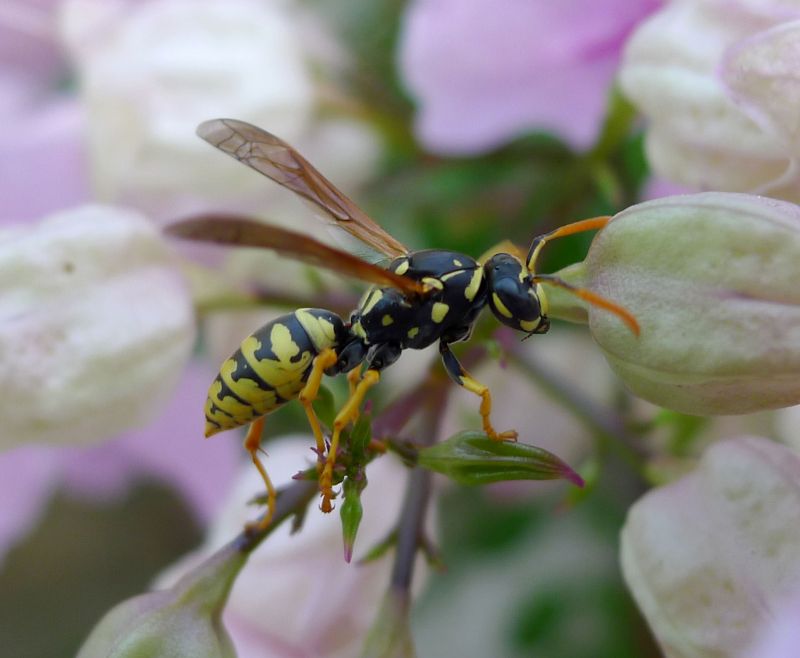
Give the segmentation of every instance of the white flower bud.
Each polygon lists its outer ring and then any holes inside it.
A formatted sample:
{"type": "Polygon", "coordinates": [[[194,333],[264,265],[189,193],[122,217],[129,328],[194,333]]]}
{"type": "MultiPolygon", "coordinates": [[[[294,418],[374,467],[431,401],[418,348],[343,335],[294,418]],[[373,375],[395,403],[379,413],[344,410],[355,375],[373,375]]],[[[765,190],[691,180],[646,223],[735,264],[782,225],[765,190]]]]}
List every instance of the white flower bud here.
{"type": "Polygon", "coordinates": [[[636,205],[618,214],[596,237],[581,268],[584,286],[624,306],[640,322],[641,336],[634,336],[613,313],[589,307],[590,331],[615,371],[634,393],[661,406],[692,414],[736,414],[800,404],[800,243],[800,208],[786,202],[732,193],[707,193],[664,198],[636,205]]]}
{"type": "Polygon", "coordinates": [[[0,233],[0,366],[7,383],[0,398],[1,448],[33,441],[65,443],[88,443],[142,425],[156,414],[171,393],[188,358],[194,339],[194,317],[189,295],[160,234],[140,215],[113,207],[89,206],[53,215],[34,228],[23,226],[0,233]]]}
{"type": "Polygon", "coordinates": [[[798,455],[782,445],[760,438],[739,438],[714,444],[704,455],[695,472],[667,486],[651,491],[631,508],[621,538],[623,574],[632,593],[668,658],[728,658],[766,655],[755,653],[740,654],[780,609],[785,598],[800,587],[800,465],[798,455]]]}
{"type": "Polygon", "coordinates": [[[800,152],[785,135],[797,121],[790,109],[796,106],[796,77],[794,85],[773,66],[774,62],[785,71],[791,70],[796,57],[792,39],[773,39],[763,60],[770,66],[751,66],[745,82],[737,82],[739,62],[731,54],[741,48],[748,38],[786,19],[790,12],[764,6],[775,3],[749,2],[762,7],[729,7],[735,3],[706,0],[690,2],[671,2],[638,28],[627,45],[619,80],[624,92],[649,120],[646,147],[650,163],[657,174],[676,183],[700,189],[752,192],[764,192],[794,200],[800,199],[800,184],[790,165],[800,152]],[[773,112],[765,122],[764,103],[743,102],[745,96],[753,93],[760,96],[771,109],[785,108],[782,113],[773,112]]]}
{"type": "Polygon", "coordinates": [[[314,92],[297,25],[288,4],[253,0],[170,0],[133,4],[124,11],[112,11],[104,0],[69,0],[62,11],[61,29],[75,61],[90,118],[90,142],[96,186],[102,199],[116,199],[135,192],[215,192],[232,196],[245,190],[267,187],[258,175],[238,166],[208,168],[210,147],[195,136],[195,128],[201,121],[220,116],[240,118],[264,126],[292,143],[302,133],[313,109],[314,92]]]}

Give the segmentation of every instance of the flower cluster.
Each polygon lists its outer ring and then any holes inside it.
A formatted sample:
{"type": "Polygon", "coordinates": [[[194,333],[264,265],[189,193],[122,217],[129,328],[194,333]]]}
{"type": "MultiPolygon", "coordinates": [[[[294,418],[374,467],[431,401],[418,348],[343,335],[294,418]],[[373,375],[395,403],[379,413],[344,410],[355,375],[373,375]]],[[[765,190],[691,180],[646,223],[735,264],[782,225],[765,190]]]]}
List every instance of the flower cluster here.
{"type": "MultiPolygon", "coordinates": [[[[796,653],[800,574],[800,433],[800,241],[799,4],[794,0],[411,0],[401,11],[380,0],[369,11],[352,3],[313,7],[296,0],[10,0],[0,11],[0,149],[11,156],[0,162],[0,361],[8,383],[0,400],[0,566],[35,556],[61,558],[60,538],[47,537],[48,550],[18,551],[58,490],[122,519],[130,507],[120,494],[146,480],[166,484],[208,530],[201,546],[184,557],[168,553],[154,591],[114,606],[87,636],[78,656],[353,656],[434,655],[567,654],[584,655],[644,655],[633,632],[616,632],[596,608],[626,597],[614,567],[620,530],[623,579],[667,658],[790,658],[796,653]],[[354,290],[299,263],[252,251],[176,251],[163,234],[164,223],[193,212],[247,214],[334,242],[288,192],[214,151],[194,134],[198,123],[218,117],[243,119],[281,136],[348,194],[368,193],[369,208],[407,245],[438,245],[478,256],[500,238],[544,234],[576,213],[613,214],[585,250],[566,244],[553,260],[576,263],[541,281],[542,314],[588,325],[582,336],[553,322],[553,334],[518,343],[509,331],[471,320],[459,388],[437,369],[438,353],[406,350],[344,432],[332,478],[338,514],[317,514],[318,459],[308,434],[272,439],[306,417],[297,403],[267,422],[264,462],[279,491],[274,525],[253,525],[265,482],[229,435],[202,445],[203,405],[216,368],[263,320],[302,306],[332,308],[344,318],[358,303],[354,290]],[[421,621],[408,613],[438,555],[439,534],[453,558],[452,581],[434,583],[421,621]],[[650,172],[699,192],[640,202],[650,172]],[[495,425],[518,430],[519,443],[495,441],[485,434],[490,412],[495,425]],[[501,481],[500,494],[486,497],[467,487],[501,481]],[[462,218],[447,210],[466,192],[462,218]],[[526,480],[565,480],[545,488],[526,480]],[[625,325],[615,305],[637,320],[625,325]],[[442,494],[444,515],[430,504],[442,494]]],[[[341,376],[313,402],[322,424],[330,428],[349,383],[341,376]]],[[[290,190],[294,165],[274,156],[290,190]]]]}

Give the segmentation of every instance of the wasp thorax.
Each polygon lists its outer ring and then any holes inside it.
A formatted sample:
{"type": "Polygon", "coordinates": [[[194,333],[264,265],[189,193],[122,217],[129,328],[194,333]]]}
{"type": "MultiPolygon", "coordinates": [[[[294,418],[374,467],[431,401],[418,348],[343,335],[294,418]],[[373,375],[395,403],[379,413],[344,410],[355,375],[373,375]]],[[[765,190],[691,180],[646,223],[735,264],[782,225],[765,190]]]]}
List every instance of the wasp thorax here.
{"type": "Polygon", "coordinates": [[[494,256],[485,264],[484,268],[488,285],[488,304],[494,314],[500,322],[515,329],[531,333],[545,333],[549,327],[549,322],[544,314],[538,288],[530,274],[520,260],[509,254],[500,253],[494,256]]]}

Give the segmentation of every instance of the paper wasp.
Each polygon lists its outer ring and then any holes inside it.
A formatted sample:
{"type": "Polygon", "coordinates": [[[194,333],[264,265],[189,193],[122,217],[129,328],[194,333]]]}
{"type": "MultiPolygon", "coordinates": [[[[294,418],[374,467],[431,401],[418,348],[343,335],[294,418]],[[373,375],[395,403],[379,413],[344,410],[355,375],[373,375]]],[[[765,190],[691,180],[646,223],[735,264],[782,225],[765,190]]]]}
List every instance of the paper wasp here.
{"type": "Polygon", "coordinates": [[[202,123],[196,132],[204,140],[307,200],[332,224],[346,231],[390,263],[384,268],[305,235],[236,216],[211,215],[185,220],[167,227],[170,234],[193,240],[272,249],[282,255],[373,283],[347,321],[325,309],[300,309],[269,322],[243,341],[239,349],[224,363],[211,386],[206,404],[206,435],[249,424],[244,445],[267,485],[269,509],[260,526],[268,525],[274,507],[275,491],[257,454],[265,416],[289,400],[300,399],[316,440],[322,511],[330,512],[335,494],[332,488],[333,471],[342,430],[357,417],[366,393],[380,380],[380,372],[395,362],[405,349],[421,349],[437,342],[444,366],[454,382],[479,396],[483,430],[492,440],[516,439],[516,430],[497,432],[490,420],[492,404],[489,389],[467,373],[450,349],[451,343],[467,340],[480,313],[487,305],[499,322],[530,335],[544,333],[549,327],[547,299],[542,284],[564,287],[590,303],[616,314],[638,335],[639,329],[635,318],[623,308],[587,290],[571,286],[556,277],[535,273],[535,263],[542,247],[549,239],[603,227],[611,218],[602,217],[576,222],[534,238],[525,256],[498,252],[482,262],[464,254],[440,249],[411,251],[382,229],[287,143],[259,128],[238,120],[216,119],[202,123]],[[312,405],[317,395],[323,374],[331,376],[349,372],[350,397],[335,419],[327,454],[324,436],[312,405]]]}

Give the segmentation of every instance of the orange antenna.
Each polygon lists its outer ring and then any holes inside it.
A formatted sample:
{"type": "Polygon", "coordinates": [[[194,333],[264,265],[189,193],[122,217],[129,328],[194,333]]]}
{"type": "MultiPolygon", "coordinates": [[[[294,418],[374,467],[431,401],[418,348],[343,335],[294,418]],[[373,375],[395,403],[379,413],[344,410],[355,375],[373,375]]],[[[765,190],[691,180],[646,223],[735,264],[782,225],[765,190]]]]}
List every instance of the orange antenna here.
{"type": "Polygon", "coordinates": [[[534,238],[529,249],[526,261],[526,265],[529,272],[535,273],[535,263],[544,244],[548,241],[557,238],[569,235],[592,230],[600,229],[606,226],[611,219],[611,216],[598,216],[598,217],[582,220],[562,226],[547,233],[534,238]]]}
{"type": "Polygon", "coordinates": [[[541,274],[532,276],[534,281],[553,285],[564,289],[583,300],[596,307],[604,309],[618,316],[631,330],[636,336],[640,336],[640,326],[637,320],[628,310],[621,306],[596,293],[584,288],[573,286],[562,279],[552,275],[541,274]]]}

